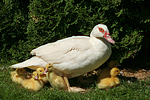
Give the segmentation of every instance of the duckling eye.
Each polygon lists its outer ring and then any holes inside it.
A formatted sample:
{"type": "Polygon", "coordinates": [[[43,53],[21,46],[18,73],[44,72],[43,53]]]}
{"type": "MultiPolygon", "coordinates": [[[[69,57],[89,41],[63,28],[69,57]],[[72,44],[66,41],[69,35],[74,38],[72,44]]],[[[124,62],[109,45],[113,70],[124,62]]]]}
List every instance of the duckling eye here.
{"type": "Polygon", "coordinates": [[[42,72],[41,69],[40,72],[42,72]]]}
{"type": "Polygon", "coordinates": [[[99,30],[100,32],[104,33],[104,29],[103,28],[99,28],[99,30]]]}

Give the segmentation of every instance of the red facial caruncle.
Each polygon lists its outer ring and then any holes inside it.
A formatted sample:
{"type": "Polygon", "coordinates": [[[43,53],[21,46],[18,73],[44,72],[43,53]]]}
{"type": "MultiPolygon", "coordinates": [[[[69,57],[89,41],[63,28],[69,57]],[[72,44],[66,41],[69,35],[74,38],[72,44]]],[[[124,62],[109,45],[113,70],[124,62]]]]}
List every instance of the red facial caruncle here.
{"type": "Polygon", "coordinates": [[[111,43],[115,44],[115,42],[111,37],[109,33],[108,34],[106,30],[105,32],[103,28],[98,28],[101,33],[104,33],[103,37],[108,41],[111,43]]]}

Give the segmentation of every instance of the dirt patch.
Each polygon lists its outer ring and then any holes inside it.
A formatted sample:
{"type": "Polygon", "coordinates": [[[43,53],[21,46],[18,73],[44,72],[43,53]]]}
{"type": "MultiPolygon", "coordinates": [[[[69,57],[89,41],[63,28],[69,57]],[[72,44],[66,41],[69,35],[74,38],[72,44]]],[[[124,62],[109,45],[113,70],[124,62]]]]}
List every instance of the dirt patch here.
{"type": "Polygon", "coordinates": [[[136,78],[140,80],[145,80],[149,79],[150,75],[150,70],[140,69],[142,70],[135,71],[124,69],[120,71],[124,72],[123,73],[122,76],[127,77],[132,77],[136,78]]]}

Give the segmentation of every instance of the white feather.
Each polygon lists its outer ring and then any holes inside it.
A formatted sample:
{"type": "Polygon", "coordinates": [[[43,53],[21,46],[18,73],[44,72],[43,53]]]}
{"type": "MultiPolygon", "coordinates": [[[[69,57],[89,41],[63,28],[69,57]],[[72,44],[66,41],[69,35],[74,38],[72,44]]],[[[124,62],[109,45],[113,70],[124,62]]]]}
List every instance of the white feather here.
{"type": "Polygon", "coordinates": [[[15,64],[9,67],[14,68],[22,68],[27,67],[31,69],[35,70],[39,67],[46,67],[44,66],[48,63],[38,57],[34,56],[36,57],[33,57],[23,62],[16,64],[15,64]]]}
{"type": "Polygon", "coordinates": [[[92,32],[91,33],[90,37],[86,36],[74,36],[60,40],[57,41],[53,43],[49,43],[39,47],[31,51],[31,54],[36,56],[31,58],[30,59],[18,64],[13,65],[10,67],[15,68],[19,68],[28,67],[32,69],[36,69],[36,67],[46,67],[47,62],[48,63],[52,63],[55,69],[56,69],[65,74],[70,78],[78,76],[95,69],[99,67],[101,65],[110,57],[111,53],[111,46],[109,42],[101,36],[103,36],[103,34],[99,32],[97,28],[100,27],[101,27],[106,31],[108,31],[107,26],[103,25],[104,24],[100,24],[96,26],[95,26],[92,32]],[[99,33],[100,34],[102,34],[97,37],[95,36],[99,33]]]}

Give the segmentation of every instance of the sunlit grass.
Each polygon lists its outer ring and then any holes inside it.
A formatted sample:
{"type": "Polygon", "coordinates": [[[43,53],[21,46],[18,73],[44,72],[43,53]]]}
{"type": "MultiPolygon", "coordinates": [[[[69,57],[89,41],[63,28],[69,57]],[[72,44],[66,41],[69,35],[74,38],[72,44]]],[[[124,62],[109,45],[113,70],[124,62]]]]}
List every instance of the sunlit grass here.
{"type": "Polygon", "coordinates": [[[94,83],[88,86],[87,84],[86,88],[89,88],[88,92],[84,93],[72,93],[66,92],[62,90],[51,89],[49,84],[47,84],[44,88],[37,92],[32,91],[24,89],[22,86],[12,82],[10,78],[10,71],[12,70],[7,67],[0,66],[0,99],[5,100],[15,100],[20,99],[37,100],[41,100],[39,99],[45,100],[49,99],[50,100],[136,100],[149,100],[150,98],[150,81],[140,81],[130,78],[132,79],[128,79],[121,77],[120,76],[121,83],[119,86],[105,90],[99,90],[94,83]]]}

